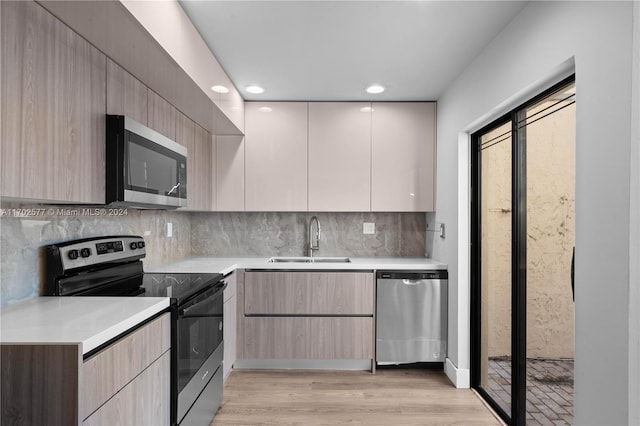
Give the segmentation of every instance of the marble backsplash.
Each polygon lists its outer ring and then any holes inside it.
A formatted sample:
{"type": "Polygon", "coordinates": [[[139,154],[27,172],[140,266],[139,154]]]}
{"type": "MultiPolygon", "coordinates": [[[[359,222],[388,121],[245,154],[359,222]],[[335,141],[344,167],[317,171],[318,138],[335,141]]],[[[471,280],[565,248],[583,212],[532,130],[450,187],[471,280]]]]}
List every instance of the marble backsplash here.
{"type": "Polygon", "coordinates": [[[49,244],[82,238],[103,235],[143,235],[147,245],[147,254],[144,260],[145,265],[153,265],[165,263],[189,256],[191,252],[191,226],[189,213],[178,212],[125,209],[126,215],[108,216],[109,209],[98,209],[77,207],[8,205],[3,203],[2,208],[3,215],[0,220],[0,304],[6,304],[36,297],[41,294],[40,283],[44,282],[44,271],[42,247],[49,244]],[[173,238],[166,238],[166,225],[170,221],[173,227],[173,238]],[[29,208],[34,209],[35,216],[24,217],[29,208]]]}
{"type": "MultiPolygon", "coordinates": [[[[110,216],[109,209],[75,207],[7,204],[3,202],[0,223],[0,306],[40,296],[44,273],[42,247],[48,244],[101,235],[142,235],[147,243],[147,254],[144,260],[145,266],[158,265],[191,256],[306,256],[308,222],[314,213],[195,213],[171,211],[126,209],[124,215],[110,216]],[[167,223],[172,223],[173,237],[167,238],[167,223]],[[27,217],[28,208],[38,210],[36,215],[27,217]]],[[[322,229],[319,249],[315,256],[425,256],[425,213],[317,213],[322,229]],[[375,222],[375,235],[363,235],[363,222],[375,222]]]]}
{"type": "Polygon", "coordinates": [[[309,220],[314,214],[318,217],[321,227],[320,249],[313,255],[320,256],[364,256],[368,257],[389,256],[425,256],[425,213],[278,213],[268,212],[266,213],[192,213],[192,226],[191,247],[192,255],[231,256],[297,256],[306,255],[308,226],[309,220]],[[375,235],[363,235],[363,222],[375,222],[375,235]]]}

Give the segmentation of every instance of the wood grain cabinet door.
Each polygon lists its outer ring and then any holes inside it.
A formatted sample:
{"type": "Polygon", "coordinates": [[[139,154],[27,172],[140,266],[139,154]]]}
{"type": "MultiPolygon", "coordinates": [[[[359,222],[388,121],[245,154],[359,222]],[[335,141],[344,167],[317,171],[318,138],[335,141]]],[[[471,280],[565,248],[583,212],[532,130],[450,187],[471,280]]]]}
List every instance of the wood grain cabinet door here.
{"type": "Polygon", "coordinates": [[[237,286],[237,272],[233,272],[230,276],[226,277],[227,287],[224,291],[223,318],[224,329],[223,330],[224,349],[223,372],[225,381],[231,371],[233,365],[236,359],[236,335],[237,321],[236,319],[237,313],[236,290],[237,286]]]}
{"type": "Polygon", "coordinates": [[[248,317],[244,323],[243,357],[248,359],[373,359],[373,318],[368,317],[248,317]]]}
{"type": "Polygon", "coordinates": [[[84,426],[101,426],[124,425],[149,426],[164,425],[170,425],[170,377],[168,373],[170,369],[170,352],[168,351],[155,361],[133,380],[83,422],[84,426]]]}
{"type": "Polygon", "coordinates": [[[372,316],[374,308],[373,304],[374,286],[372,273],[345,272],[249,272],[245,273],[245,284],[244,311],[245,315],[349,315],[372,316]]]}
{"type": "MultiPolygon", "coordinates": [[[[145,369],[170,348],[170,314],[167,313],[157,319],[142,327],[84,361],[82,369],[83,379],[82,389],[84,400],[83,414],[82,418],[86,418],[90,415],[99,407],[118,393],[130,382],[140,375],[145,369]]],[[[163,372],[169,377],[169,368],[163,372]]]]}
{"type": "Polygon", "coordinates": [[[195,167],[192,179],[193,184],[188,183],[188,187],[196,197],[194,201],[194,209],[204,211],[215,211],[215,189],[216,187],[214,165],[215,146],[212,135],[205,129],[197,124],[195,124],[194,153],[191,159],[188,163],[195,167]]]}
{"type": "Polygon", "coordinates": [[[216,135],[216,152],[215,156],[216,208],[217,211],[245,211],[245,138],[241,136],[216,135]]]}
{"type": "Polygon", "coordinates": [[[244,284],[238,285],[238,308],[243,313],[238,315],[238,359],[373,359],[374,325],[374,275],[370,272],[333,272],[245,271],[244,284]]]}
{"type": "Polygon", "coordinates": [[[112,60],[107,57],[107,114],[128,116],[142,124],[147,126],[148,116],[148,101],[147,88],[142,82],[138,80],[112,60]]]}
{"type": "Polygon", "coordinates": [[[104,203],[105,191],[105,154],[106,56],[95,48],[35,2],[0,2],[2,35],[1,40],[2,75],[1,82],[2,103],[1,114],[1,195],[5,197],[84,203],[104,203]]]}
{"type": "Polygon", "coordinates": [[[174,141],[176,140],[176,129],[178,121],[178,110],[166,100],[152,90],[148,90],[148,127],[174,141]]]}
{"type": "Polygon", "coordinates": [[[187,205],[186,210],[201,211],[212,211],[212,197],[213,193],[212,186],[214,183],[212,177],[213,172],[211,167],[213,146],[210,134],[182,113],[177,112],[176,135],[176,142],[187,148],[187,205]]]}

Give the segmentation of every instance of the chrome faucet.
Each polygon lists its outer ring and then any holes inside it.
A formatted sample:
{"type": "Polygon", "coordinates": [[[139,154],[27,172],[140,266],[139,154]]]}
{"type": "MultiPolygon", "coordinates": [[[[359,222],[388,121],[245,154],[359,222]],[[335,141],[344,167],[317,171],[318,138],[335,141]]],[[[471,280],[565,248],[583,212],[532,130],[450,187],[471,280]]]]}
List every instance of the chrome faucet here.
{"type": "Polygon", "coordinates": [[[309,222],[308,233],[308,256],[313,258],[313,251],[319,249],[320,235],[320,225],[317,216],[312,216],[309,222]],[[312,225],[315,220],[316,225],[315,244],[313,243],[312,230],[312,225]]]}

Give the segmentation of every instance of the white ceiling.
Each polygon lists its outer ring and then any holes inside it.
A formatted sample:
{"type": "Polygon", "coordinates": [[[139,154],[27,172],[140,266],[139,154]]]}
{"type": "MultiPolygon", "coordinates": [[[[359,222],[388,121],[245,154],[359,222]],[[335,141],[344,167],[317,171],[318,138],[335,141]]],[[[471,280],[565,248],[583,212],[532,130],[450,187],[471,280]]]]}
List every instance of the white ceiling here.
{"type": "Polygon", "coordinates": [[[246,100],[363,101],[381,100],[390,101],[420,101],[437,100],[455,79],[525,5],[526,1],[234,1],[178,0],[183,8],[233,82],[246,100]],[[363,90],[373,83],[383,85],[387,89],[383,94],[371,95],[363,90]],[[265,93],[258,95],[247,93],[245,87],[256,84],[265,88],[265,93]]]}

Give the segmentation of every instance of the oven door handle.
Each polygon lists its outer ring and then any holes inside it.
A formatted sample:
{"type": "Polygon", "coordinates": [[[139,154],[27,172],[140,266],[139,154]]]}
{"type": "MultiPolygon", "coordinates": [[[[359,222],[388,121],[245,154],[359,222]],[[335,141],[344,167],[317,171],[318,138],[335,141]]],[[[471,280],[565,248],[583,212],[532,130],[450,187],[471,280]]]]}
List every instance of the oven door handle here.
{"type": "MultiPolygon", "coordinates": [[[[226,289],[228,285],[228,283],[224,281],[216,284],[206,290],[189,302],[181,307],[179,307],[179,315],[182,317],[189,317],[188,312],[192,310],[197,307],[200,303],[204,302],[215,296],[226,289]]],[[[214,316],[216,315],[193,315],[190,317],[214,316]]]]}

